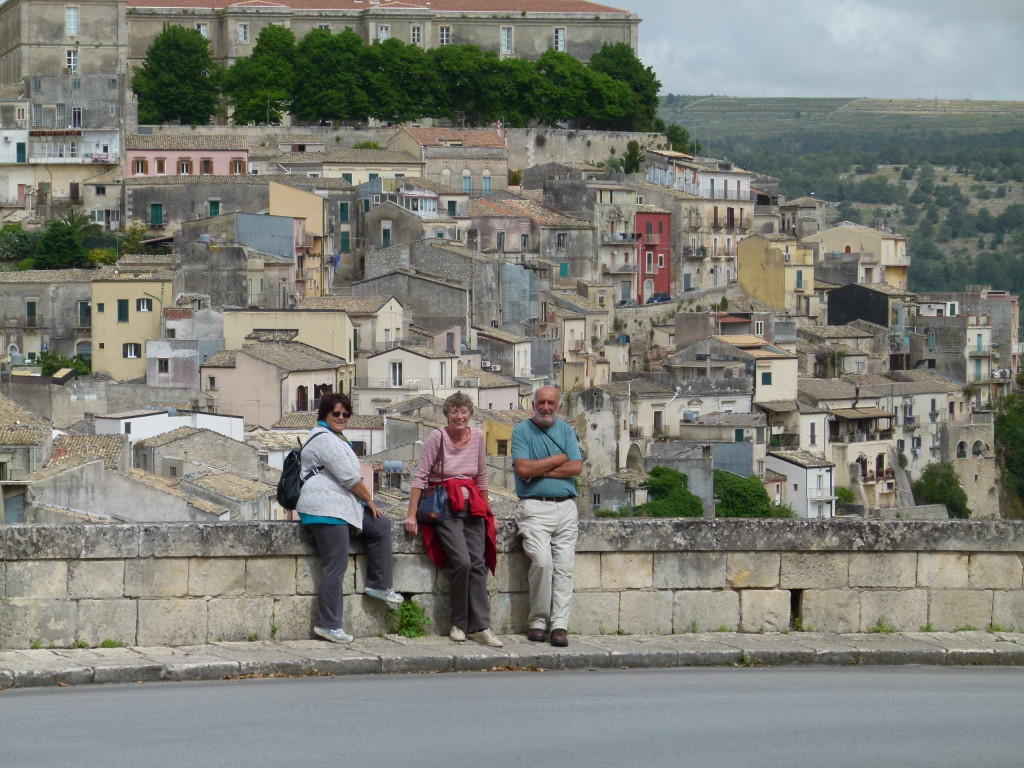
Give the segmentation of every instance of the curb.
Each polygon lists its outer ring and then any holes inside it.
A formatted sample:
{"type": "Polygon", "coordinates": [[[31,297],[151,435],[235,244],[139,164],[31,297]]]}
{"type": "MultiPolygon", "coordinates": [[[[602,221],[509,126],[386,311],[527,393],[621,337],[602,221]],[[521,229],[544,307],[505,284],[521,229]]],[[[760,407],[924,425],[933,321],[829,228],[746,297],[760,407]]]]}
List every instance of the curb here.
{"type": "Polygon", "coordinates": [[[568,649],[527,641],[522,635],[502,636],[506,646],[498,650],[469,642],[458,644],[437,636],[409,639],[394,635],[356,639],[351,645],[336,645],[317,640],[270,642],[228,642],[184,647],[0,650],[0,689],[113,683],[374,674],[631,668],[889,665],[980,665],[1009,666],[1024,665],[1024,633],[966,631],[954,632],[883,634],[832,634],[816,633],[766,634],[713,633],[660,636],[571,636],[568,649]]]}

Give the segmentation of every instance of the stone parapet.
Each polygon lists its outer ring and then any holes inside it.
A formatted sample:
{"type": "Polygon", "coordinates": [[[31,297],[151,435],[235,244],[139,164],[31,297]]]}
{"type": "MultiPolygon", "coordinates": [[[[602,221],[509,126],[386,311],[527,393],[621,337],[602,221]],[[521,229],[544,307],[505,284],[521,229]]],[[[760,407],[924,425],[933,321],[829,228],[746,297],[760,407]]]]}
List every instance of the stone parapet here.
{"type": "MultiPolygon", "coordinates": [[[[629,519],[580,521],[572,631],[593,635],[787,631],[791,628],[838,633],[900,630],[1024,629],[1024,524],[1010,521],[629,519]]],[[[300,640],[310,637],[321,566],[311,539],[301,526],[289,523],[92,524],[0,525],[0,648],[95,646],[107,641],[135,646],[173,646],[246,640],[300,640]]],[[[511,521],[499,521],[499,567],[490,582],[493,628],[502,633],[526,630],[528,564],[511,521]]],[[[424,607],[435,631],[443,632],[449,624],[447,577],[428,561],[420,541],[407,538],[395,525],[395,588],[424,607]]],[[[366,554],[356,540],[344,584],[346,629],[361,638],[386,632],[393,616],[383,604],[363,597],[366,554]]]]}

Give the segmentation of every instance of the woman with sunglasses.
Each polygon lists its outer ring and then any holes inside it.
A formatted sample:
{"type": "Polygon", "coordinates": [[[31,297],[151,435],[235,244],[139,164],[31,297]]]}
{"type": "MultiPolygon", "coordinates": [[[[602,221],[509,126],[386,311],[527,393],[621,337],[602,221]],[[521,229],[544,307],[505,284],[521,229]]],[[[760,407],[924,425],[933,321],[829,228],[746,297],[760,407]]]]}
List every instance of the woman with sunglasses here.
{"type": "Polygon", "coordinates": [[[305,479],[297,507],[300,520],[312,533],[323,563],[323,573],[317,601],[317,618],[313,633],[330,642],[349,643],[354,638],[342,628],[343,598],[343,579],[348,562],[350,537],[363,535],[367,554],[366,585],[363,594],[395,607],[405,600],[392,589],[393,567],[391,523],[374,504],[369,490],[361,477],[359,461],[343,431],[352,414],[351,401],[343,393],[329,393],[322,398],[318,413],[318,421],[307,437],[301,455],[302,475],[305,479]]]}

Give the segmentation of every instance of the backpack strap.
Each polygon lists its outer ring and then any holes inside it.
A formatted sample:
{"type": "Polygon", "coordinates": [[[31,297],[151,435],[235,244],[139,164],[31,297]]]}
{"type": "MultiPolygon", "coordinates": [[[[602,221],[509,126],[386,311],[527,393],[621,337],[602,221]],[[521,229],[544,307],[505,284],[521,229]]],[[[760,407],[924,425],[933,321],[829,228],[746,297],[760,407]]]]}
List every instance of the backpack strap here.
{"type": "MultiPolygon", "coordinates": [[[[301,454],[303,449],[315,438],[326,433],[320,432],[312,435],[308,438],[305,444],[304,444],[299,441],[299,448],[298,452],[300,460],[300,467],[301,465],[301,454]]],[[[301,476],[302,483],[323,471],[324,466],[312,468],[305,476],[301,476]]]]}

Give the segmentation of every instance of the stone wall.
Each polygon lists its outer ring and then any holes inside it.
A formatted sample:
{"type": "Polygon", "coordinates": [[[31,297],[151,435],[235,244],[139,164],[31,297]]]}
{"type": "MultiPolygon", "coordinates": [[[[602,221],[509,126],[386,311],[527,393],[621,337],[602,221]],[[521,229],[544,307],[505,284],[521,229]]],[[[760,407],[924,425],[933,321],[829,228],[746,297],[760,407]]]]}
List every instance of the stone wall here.
{"type": "MultiPolygon", "coordinates": [[[[868,631],[880,625],[906,631],[996,627],[1024,629],[1024,523],[1002,521],[926,521],[638,520],[583,520],[577,550],[575,603],[569,630],[581,633],[676,633],[723,630],[749,632],[788,630],[797,623],[802,629],[829,632],[868,631]]],[[[156,524],[0,526],[0,648],[57,647],[117,640],[133,645],[184,645],[225,640],[308,638],[311,630],[320,563],[301,527],[290,523],[156,524]]],[[[524,631],[527,607],[526,562],[509,521],[499,525],[499,563],[491,585],[492,626],[500,633],[524,631]]],[[[423,605],[433,622],[432,631],[448,630],[446,577],[428,562],[420,540],[410,541],[395,528],[395,588],[423,605]]],[[[386,631],[390,615],[383,604],[362,597],[366,558],[357,543],[346,578],[345,628],[359,637],[386,631]]]]}

